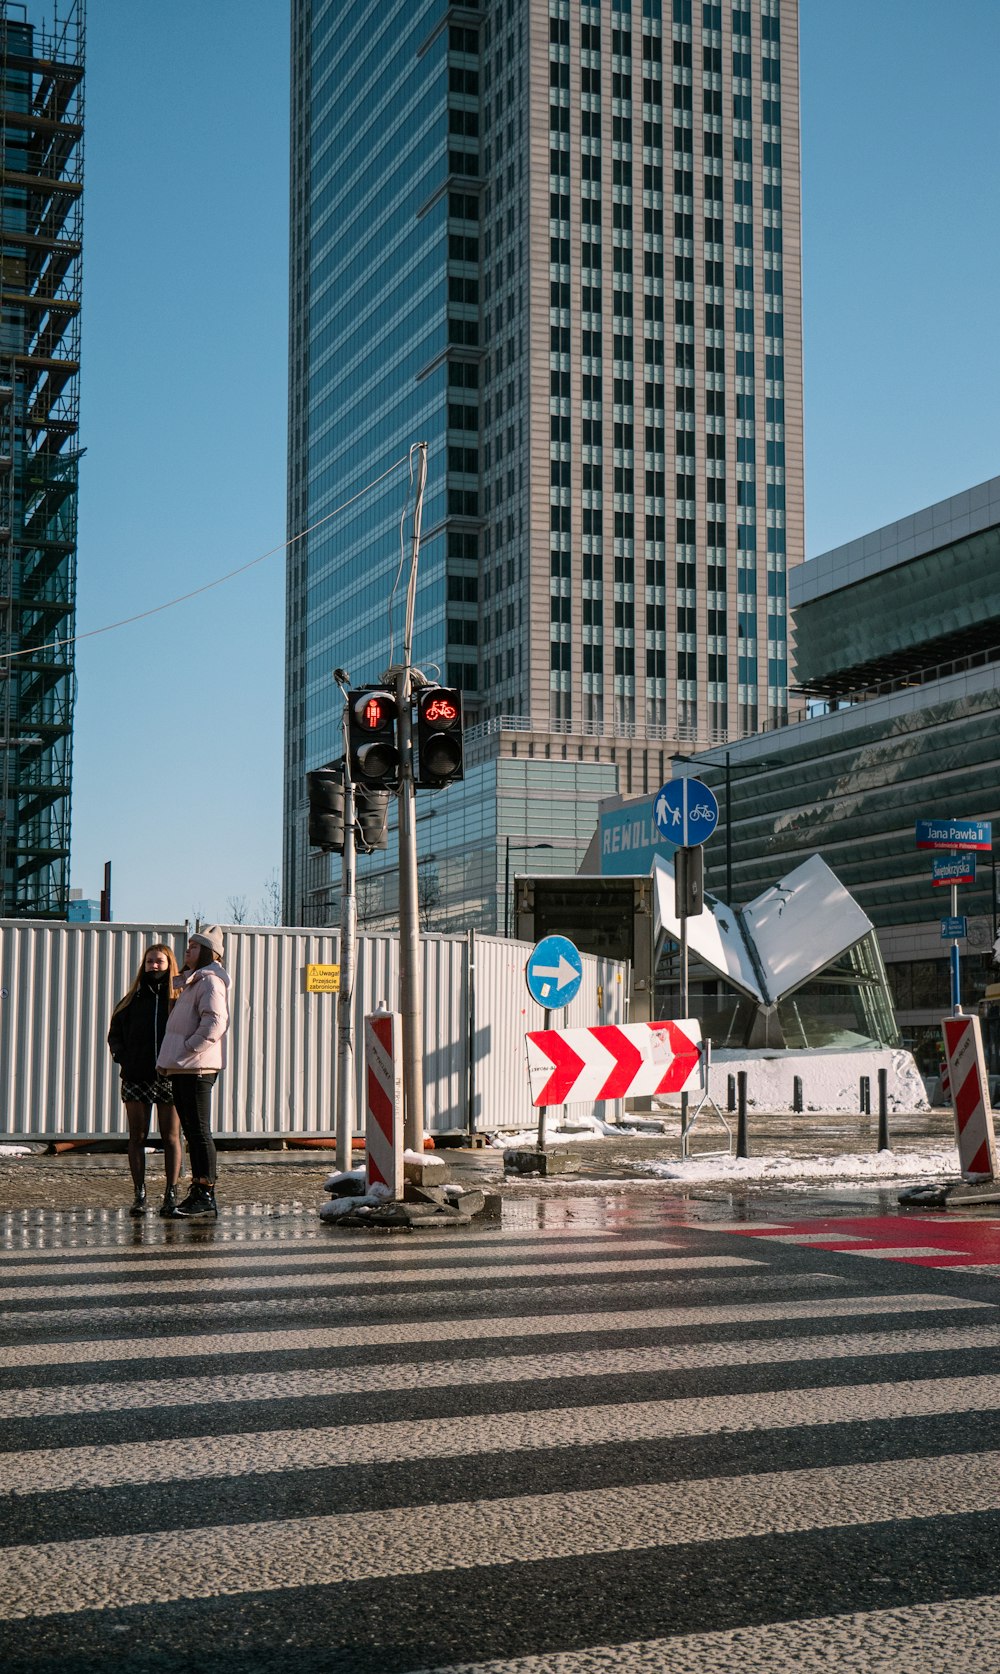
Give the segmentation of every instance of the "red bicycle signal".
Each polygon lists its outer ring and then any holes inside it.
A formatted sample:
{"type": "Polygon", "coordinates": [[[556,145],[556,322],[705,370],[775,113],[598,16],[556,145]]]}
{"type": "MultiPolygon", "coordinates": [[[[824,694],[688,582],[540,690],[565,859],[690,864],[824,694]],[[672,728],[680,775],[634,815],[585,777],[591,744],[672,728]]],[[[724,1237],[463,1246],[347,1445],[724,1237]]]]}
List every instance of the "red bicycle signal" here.
{"type": "Polygon", "coordinates": [[[452,722],[458,717],[458,710],[455,704],[443,697],[437,697],[425,706],[423,713],[426,720],[431,723],[442,720],[452,722]]]}

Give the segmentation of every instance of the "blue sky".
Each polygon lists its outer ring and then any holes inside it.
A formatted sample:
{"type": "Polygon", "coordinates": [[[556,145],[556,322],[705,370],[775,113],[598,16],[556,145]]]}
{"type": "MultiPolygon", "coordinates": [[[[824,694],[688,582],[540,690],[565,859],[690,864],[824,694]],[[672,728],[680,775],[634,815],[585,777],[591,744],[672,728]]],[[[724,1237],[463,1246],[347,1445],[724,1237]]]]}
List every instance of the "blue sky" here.
{"type": "MultiPolygon", "coordinates": [[[[90,0],[88,40],[81,519],[78,597],[81,634],[159,604],[266,552],[284,539],[286,389],[288,8],[285,0],[174,0],[163,8],[122,0],[90,0]]],[[[1000,6],[987,0],[818,0],[801,0],[807,552],[818,552],[1000,471],[997,448],[1000,375],[996,308],[998,168],[994,69],[1000,58],[1000,6]]],[[[276,555],[233,582],[146,621],[80,642],[75,741],[72,884],[96,895],[107,859],[112,860],[115,918],[173,924],[195,914],[226,920],[232,897],[257,905],[280,862],[283,675],[283,561],[276,555]]]]}

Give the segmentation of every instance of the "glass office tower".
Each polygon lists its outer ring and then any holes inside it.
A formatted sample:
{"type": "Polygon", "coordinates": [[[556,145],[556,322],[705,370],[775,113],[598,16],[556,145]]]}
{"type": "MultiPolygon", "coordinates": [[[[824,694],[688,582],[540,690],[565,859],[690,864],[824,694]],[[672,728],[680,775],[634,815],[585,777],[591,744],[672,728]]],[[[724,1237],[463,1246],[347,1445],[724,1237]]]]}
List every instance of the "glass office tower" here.
{"type": "MultiPolygon", "coordinates": [[[[501,926],[508,856],[548,843],[547,870],[576,870],[602,794],[651,790],[669,774],[669,756],[746,736],[789,720],[786,573],[803,555],[797,18],[796,0],[717,5],[681,0],[494,0],[458,8],[394,0],[297,0],[293,7],[292,263],[289,534],[297,537],[389,468],[418,440],[430,445],[415,659],[465,690],[471,768],[465,784],[424,799],[434,865],[432,927],[501,926]]],[[[285,917],[317,923],[335,911],[335,876],[304,848],[304,773],[339,753],[336,665],[360,684],[389,663],[388,601],[397,568],[406,474],[399,470],[291,549],[288,589],[285,917]]],[[[375,856],[362,868],[376,921],[394,911],[391,859],[375,856]]]]}

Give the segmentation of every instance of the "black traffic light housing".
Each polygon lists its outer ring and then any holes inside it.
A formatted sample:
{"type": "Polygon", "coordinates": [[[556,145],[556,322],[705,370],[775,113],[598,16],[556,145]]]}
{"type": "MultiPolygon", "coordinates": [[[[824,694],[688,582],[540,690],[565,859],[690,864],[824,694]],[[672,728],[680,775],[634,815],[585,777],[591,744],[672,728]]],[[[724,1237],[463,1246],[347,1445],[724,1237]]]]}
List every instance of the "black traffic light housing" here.
{"type": "Polygon", "coordinates": [[[309,806],[308,839],[311,846],[326,852],[343,853],[345,838],[344,809],[344,791],[341,765],[337,764],[311,771],[305,774],[309,806]]]}
{"type": "Polygon", "coordinates": [[[388,790],[371,790],[361,786],[354,786],[355,840],[358,851],[366,853],[386,849],[388,845],[388,814],[390,795],[388,790]]]}
{"type": "Polygon", "coordinates": [[[678,918],[687,918],[700,915],[704,909],[704,851],[702,845],[679,847],[674,854],[675,882],[675,913],[678,918]]]}
{"type": "Polygon", "coordinates": [[[398,706],[394,693],[383,688],[371,687],[347,692],[348,718],[348,741],[351,779],[356,788],[387,791],[398,787],[400,759],[396,736],[398,706]]]}
{"type": "Polygon", "coordinates": [[[438,788],[464,779],[464,753],[462,695],[458,688],[424,687],[417,692],[417,740],[418,762],[417,785],[424,788],[438,788]]]}

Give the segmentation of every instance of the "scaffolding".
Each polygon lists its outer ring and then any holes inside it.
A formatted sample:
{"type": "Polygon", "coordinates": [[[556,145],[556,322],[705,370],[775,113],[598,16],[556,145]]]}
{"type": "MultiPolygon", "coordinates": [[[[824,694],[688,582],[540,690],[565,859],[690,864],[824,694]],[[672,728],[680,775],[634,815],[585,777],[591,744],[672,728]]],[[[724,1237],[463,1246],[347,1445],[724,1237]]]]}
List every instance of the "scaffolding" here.
{"type": "Polygon", "coordinates": [[[65,918],[68,905],[73,706],[75,690],[73,645],[76,581],[84,97],[85,0],[53,0],[50,21],[33,20],[34,6],[0,0],[0,541],[0,917],[65,918]]]}

